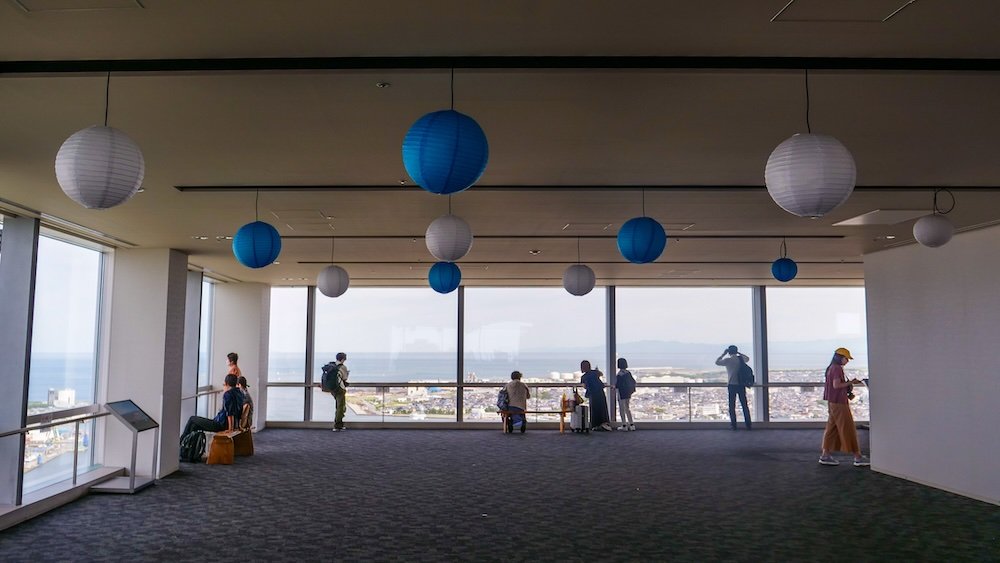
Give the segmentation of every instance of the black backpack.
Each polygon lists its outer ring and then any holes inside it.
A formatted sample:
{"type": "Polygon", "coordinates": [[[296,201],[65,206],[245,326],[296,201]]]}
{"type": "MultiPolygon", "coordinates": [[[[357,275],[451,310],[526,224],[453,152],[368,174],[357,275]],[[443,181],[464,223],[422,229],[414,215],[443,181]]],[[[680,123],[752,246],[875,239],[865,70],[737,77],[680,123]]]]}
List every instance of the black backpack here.
{"type": "Polygon", "coordinates": [[[327,392],[339,391],[342,387],[339,376],[339,364],[334,362],[330,362],[322,367],[321,386],[322,391],[327,392]]]}
{"type": "Polygon", "coordinates": [[[740,365],[738,373],[738,378],[739,384],[747,388],[754,386],[755,378],[752,368],[740,357],[740,365]]]}
{"type": "Polygon", "coordinates": [[[204,431],[194,431],[183,437],[180,443],[180,461],[195,463],[200,463],[205,454],[206,446],[206,439],[204,431]]]}

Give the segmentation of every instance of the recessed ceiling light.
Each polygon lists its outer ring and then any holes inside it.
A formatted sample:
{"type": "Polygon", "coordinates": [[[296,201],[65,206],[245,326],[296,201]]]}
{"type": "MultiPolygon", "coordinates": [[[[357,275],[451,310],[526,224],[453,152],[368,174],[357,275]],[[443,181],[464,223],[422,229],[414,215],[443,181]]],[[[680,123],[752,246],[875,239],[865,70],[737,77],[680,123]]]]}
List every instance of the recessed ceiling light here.
{"type": "Polygon", "coordinates": [[[280,261],[274,261],[273,264],[278,265],[280,265],[280,261]]]}
{"type": "Polygon", "coordinates": [[[392,86],[393,85],[389,82],[383,81],[378,81],[377,83],[376,81],[376,86],[381,89],[388,88],[392,86]]]}
{"type": "Polygon", "coordinates": [[[539,255],[542,251],[539,249],[531,249],[528,251],[530,255],[535,256],[539,255]]]}
{"type": "Polygon", "coordinates": [[[406,185],[406,181],[405,179],[402,179],[398,180],[399,185],[406,185]]]}
{"type": "Polygon", "coordinates": [[[894,235],[887,235],[884,237],[888,240],[893,240],[897,237],[894,235]]]}
{"type": "Polygon", "coordinates": [[[203,235],[194,235],[190,238],[197,240],[206,240],[210,237],[203,235]]]}

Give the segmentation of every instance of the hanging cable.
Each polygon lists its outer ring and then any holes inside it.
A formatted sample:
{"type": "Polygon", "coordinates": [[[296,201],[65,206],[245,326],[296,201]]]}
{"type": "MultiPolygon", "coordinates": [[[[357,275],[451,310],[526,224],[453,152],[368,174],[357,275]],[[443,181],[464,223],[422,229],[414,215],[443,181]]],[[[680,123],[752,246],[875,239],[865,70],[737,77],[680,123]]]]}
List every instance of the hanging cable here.
{"type": "Polygon", "coordinates": [[[111,73],[109,70],[107,74],[106,85],[106,94],[105,107],[104,126],[107,127],[108,123],[109,101],[110,81],[111,73]]]}
{"type": "Polygon", "coordinates": [[[786,258],[787,256],[787,246],[785,238],[783,238],[782,241],[780,248],[781,258],[786,258]]]}
{"type": "Polygon", "coordinates": [[[806,117],[807,133],[811,133],[810,114],[810,107],[809,84],[809,73],[808,69],[805,69],[805,103],[806,101],[805,107],[806,117]]]}
{"type": "Polygon", "coordinates": [[[581,251],[580,249],[581,241],[580,237],[577,238],[578,256],[578,264],[581,263],[581,251]]]}
{"type": "Polygon", "coordinates": [[[934,191],[933,200],[933,210],[934,214],[939,214],[944,215],[951,212],[954,208],[956,204],[956,200],[952,192],[946,188],[939,188],[934,191]],[[942,192],[946,192],[951,199],[951,205],[946,211],[941,209],[938,204],[938,195],[942,192]]]}
{"type": "Polygon", "coordinates": [[[258,189],[256,190],[255,207],[255,220],[259,222],[259,200],[260,190],[258,189]]]}
{"type": "Polygon", "coordinates": [[[644,217],[646,216],[645,207],[645,188],[641,188],[641,194],[642,216],[644,217]]]}
{"type": "Polygon", "coordinates": [[[454,110],[454,68],[451,68],[451,78],[450,82],[451,86],[451,100],[450,104],[451,110],[454,110]]]}
{"type": "Polygon", "coordinates": [[[331,243],[332,241],[331,250],[331,257],[330,261],[331,265],[335,263],[334,256],[335,258],[335,236],[331,236],[331,243]]]}

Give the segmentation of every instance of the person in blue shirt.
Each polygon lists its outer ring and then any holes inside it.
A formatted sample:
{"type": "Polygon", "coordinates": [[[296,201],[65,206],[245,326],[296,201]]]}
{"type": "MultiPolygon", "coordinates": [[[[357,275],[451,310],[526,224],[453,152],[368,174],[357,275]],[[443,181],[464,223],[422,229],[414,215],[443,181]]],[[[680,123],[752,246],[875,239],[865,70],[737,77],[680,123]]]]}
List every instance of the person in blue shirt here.
{"type": "Polygon", "coordinates": [[[238,380],[235,374],[227,374],[223,388],[222,407],[213,420],[198,416],[190,417],[181,436],[181,442],[189,434],[198,430],[213,432],[231,431],[237,429],[242,411],[243,401],[243,394],[237,386],[238,380]]]}
{"type": "Polygon", "coordinates": [[[585,395],[590,400],[591,418],[591,427],[596,430],[612,431],[607,400],[605,393],[605,385],[601,378],[602,373],[598,370],[592,369],[589,361],[585,360],[581,362],[581,370],[582,374],[581,381],[586,390],[585,395]]]}

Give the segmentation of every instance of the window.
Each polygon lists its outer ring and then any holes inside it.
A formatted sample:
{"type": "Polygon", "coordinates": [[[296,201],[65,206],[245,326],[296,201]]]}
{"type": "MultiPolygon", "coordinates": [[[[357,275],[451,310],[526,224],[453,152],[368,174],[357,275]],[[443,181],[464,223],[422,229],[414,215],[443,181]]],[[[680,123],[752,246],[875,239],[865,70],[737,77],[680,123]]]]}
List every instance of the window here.
{"type": "Polygon", "coordinates": [[[276,287],[271,289],[268,370],[267,383],[299,383],[298,387],[268,387],[267,420],[284,421],[304,421],[306,341],[307,287],[276,287]]]}
{"type": "Polygon", "coordinates": [[[660,421],[723,421],[729,419],[726,369],[714,363],[728,345],[736,345],[744,354],[753,355],[752,297],[750,288],[616,288],[616,354],[627,359],[630,370],[640,386],[631,400],[631,411],[637,420],[660,421]]]}
{"type": "MultiPolygon", "coordinates": [[[[834,350],[839,347],[847,347],[854,358],[844,369],[848,377],[866,378],[868,373],[865,298],[864,287],[822,288],[779,288],[767,288],[767,308],[769,380],[773,387],[769,390],[770,416],[772,421],[793,420],[826,420],[827,408],[818,402],[822,397],[825,369],[829,365],[834,350]]],[[[867,420],[869,416],[868,394],[866,388],[855,389],[856,398],[851,403],[856,420],[867,420]]]]}
{"type": "MultiPolygon", "coordinates": [[[[212,354],[212,323],[214,292],[215,284],[206,280],[202,282],[200,310],[199,341],[199,354],[197,384],[198,390],[211,385],[210,367],[212,354]]],[[[210,417],[209,408],[210,397],[206,395],[198,398],[197,403],[197,414],[201,416],[210,417]]]]}
{"type": "MultiPolygon", "coordinates": [[[[102,252],[43,235],[39,239],[37,263],[32,342],[29,373],[28,415],[74,409],[94,404],[97,385],[97,356],[103,256],[102,252]]],[[[81,468],[88,466],[92,458],[88,453],[91,443],[93,423],[81,424],[81,436],[73,436],[73,424],[28,434],[26,445],[24,491],[32,491],[48,484],[69,478],[72,474],[72,457],[74,438],[80,443],[81,468]]]]}
{"type": "MultiPolygon", "coordinates": [[[[350,369],[351,399],[345,421],[419,420],[427,422],[456,420],[456,392],[454,386],[457,380],[457,292],[443,295],[428,288],[352,288],[336,300],[328,298],[317,292],[313,382],[320,382],[322,365],[335,360],[337,352],[346,352],[350,369]],[[366,383],[391,383],[424,383],[428,385],[404,387],[360,387],[366,383]]],[[[331,395],[314,387],[312,420],[333,421],[335,403],[331,395]]]]}

